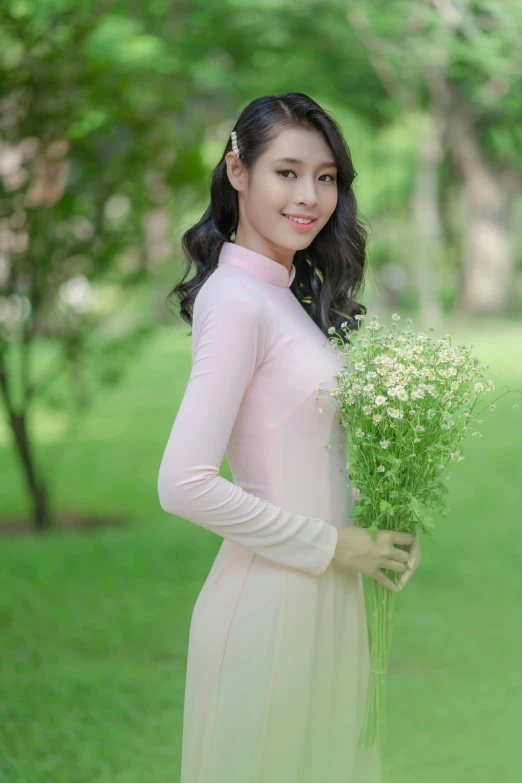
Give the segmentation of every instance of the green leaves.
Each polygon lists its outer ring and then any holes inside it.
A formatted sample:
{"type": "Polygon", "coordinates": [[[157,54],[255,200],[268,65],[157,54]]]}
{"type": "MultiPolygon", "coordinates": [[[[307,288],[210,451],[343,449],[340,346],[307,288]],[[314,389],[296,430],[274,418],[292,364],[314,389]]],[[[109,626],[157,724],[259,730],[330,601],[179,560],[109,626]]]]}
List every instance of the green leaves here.
{"type": "Polygon", "coordinates": [[[419,502],[414,496],[410,496],[408,506],[413,518],[417,521],[422,520],[423,514],[423,510],[419,502]]]}
{"type": "Polygon", "coordinates": [[[394,508],[390,503],[383,499],[381,499],[379,505],[381,511],[385,514],[389,516],[393,516],[395,512],[394,508]]]}
{"type": "Polygon", "coordinates": [[[435,528],[432,517],[428,513],[426,508],[420,504],[416,497],[411,496],[409,500],[409,509],[415,523],[415,527],[420,529],[420,530],[433,540],[431,533],[435,528]]]}

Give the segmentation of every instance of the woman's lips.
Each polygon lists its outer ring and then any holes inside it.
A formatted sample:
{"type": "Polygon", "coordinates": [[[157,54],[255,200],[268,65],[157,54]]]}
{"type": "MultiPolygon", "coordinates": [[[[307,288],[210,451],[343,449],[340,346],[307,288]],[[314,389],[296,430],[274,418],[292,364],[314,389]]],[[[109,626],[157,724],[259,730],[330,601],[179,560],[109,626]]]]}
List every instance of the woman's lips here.
{"type": "Polygon", "coordinates": [[[292,226],[294,228],[298,231],[302,232],[306,232],[312,229],[313,225],[314,227],[315,220],[313,220],[309,223],[305,224],[306,223],[299,223],[290,219],[284,215],[283,216],[292,226]]]}

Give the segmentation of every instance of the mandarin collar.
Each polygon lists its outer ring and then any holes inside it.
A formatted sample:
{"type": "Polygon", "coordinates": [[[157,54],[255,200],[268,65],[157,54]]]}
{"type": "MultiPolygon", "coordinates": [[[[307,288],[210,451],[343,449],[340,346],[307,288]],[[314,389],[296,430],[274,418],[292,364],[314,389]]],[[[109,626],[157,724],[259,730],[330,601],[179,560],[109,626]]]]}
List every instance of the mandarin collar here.
{"type": "Polygon", "coordinates": [[[231,242],[225,241],[221,249],[218,261],[218,265],[231,264],[239,267],[274,285],[287,288],[290,287],[295,277],[296,269],[292,262],[290,272],[280,263],[264,255],[231,242]]]}

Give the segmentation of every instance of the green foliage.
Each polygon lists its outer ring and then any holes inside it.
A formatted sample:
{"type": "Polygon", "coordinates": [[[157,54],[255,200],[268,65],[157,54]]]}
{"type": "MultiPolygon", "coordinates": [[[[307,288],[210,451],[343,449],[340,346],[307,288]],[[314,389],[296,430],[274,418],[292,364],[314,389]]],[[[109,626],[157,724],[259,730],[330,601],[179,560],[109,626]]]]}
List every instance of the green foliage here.
{"type": "MultiPolygon", "coordinates": [[[[3,155],[9,162],[0,175],[0,220],[5,268],[0,275],[0,317],[0,364],[12,369],[18,365],[9,354],[26,352],[35,333],[63,342],[64,371],[77,376],[96,340],[82,339],[81,332],[103,333],[108,308],[84,311],[63,299],[63,288],[87,284],[101,298],[109,282],[121,288],[122,298],[130,298],[135,285],[153,273],[156,262],[144,225],[158,211],[168,218],[173,236],[183,228],[185,209],[197,217],[208,200],[208,177],[228,138],[228,132],[240,108],[256,96],[294,89],[309,93],[338,117],[355,158],[357,196],[374,229],[374,265],[403,268],[415,260],[411,204],[418,172],[418,140],[423,138],[438,87],[470,119],[484,158],[508,171],[521,168],[521,103],[515,85],[520,66],[521,5],[514,0],[502,4],[470,2],[452,17],[439,4],[412,4],[402,0],[391,10],[384,4],[331,2],[317,11],[314,3],[239,3],[234,0],[193,5],[158,0],[140,5],[105,3],[95,0],[7,0],[0,11],[0,76],[5,97],[3,155]]],[[[66,401],[29,372],[7,382],[13,390],[25,385],[17,399],[39,398],[56,407],[66,401]]],[[[450,237],[445,255],[446,301],[457,301],[459,238],[450,237]]],[[[441,201],[451,216],[453,200],[448,199],[459,180],[444,157],[440,163],[441,201]]],[[[101,377],[116,383],[122,372],[102,358],[111,348],[99,352],[101,377]]],[[[399,295],[418,301],[409,282],[399,295]]],[[[78,382],[70,387],[78,402],[85,399],[78,382]]],[[[146,316],[136,328],[148,328],[146,316]]]]}
{"type": "MultiPolygon", "coordinates": [[[[5,99],[3,154],[9,162],[0,175],[0,231],[5,252],[0,280],[0,371],[4,380],[0,400],[13,431],[20,416],[25,420],[24,441],[12,439],[19,451],[29,491],[35,492],[35,483],[28,478],[32,469],[44,485],[34,465],[34,436],[28,411],[34,403],[67,413],[72,419],[90,403],[92,390],[121,381],[125,367],[143,347],[153,327],[153,311],[131,318],[133,296],[157,262],[145,225],[160,211],[166,216],[174,198],[172,179],[179,176],[184,144],[177,116],[184,90],[172,90],[171,79],[185,67],[158,23],[161,12],[174,17],[174,11],[156,4],[139,9],[92,1],[16,2],[3,6],[0,39],[0,71],[5,99]],[[40,372],[30,360],[35,336],[45,337],[56,350],[56,361],[40,372]],[[67,390],[54,386],[62,373],[71,379],[67,390]]],[[[171,28],[171,44],[177,33],[171,28]]]]}

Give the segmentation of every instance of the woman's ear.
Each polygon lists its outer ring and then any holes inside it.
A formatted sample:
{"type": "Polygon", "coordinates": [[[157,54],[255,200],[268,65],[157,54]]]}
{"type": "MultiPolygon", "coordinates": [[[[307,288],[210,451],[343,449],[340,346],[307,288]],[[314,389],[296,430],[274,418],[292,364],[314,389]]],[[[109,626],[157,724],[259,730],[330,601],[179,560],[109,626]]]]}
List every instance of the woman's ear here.
{"type": "Polygon", "coordinates": [[[229,151],[226,155],[224,160],[226,165],[228,179],[233,188],[241,192],[243,190],[244,178],[244,169],[241,162],[234,153],[229,151]]]}

